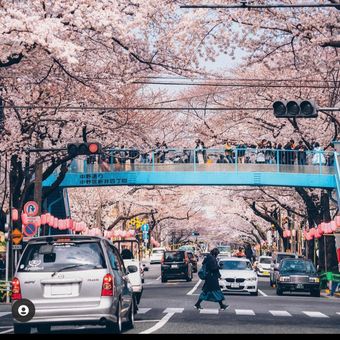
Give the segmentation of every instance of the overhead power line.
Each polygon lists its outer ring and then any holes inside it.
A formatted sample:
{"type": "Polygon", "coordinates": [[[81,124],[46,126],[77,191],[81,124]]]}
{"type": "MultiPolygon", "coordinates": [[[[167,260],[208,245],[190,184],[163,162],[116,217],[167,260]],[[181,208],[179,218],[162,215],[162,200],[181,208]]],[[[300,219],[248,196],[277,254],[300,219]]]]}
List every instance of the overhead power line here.
{"type": "Polygon", "coordinates": [[[26,109],[31,110],[35,109],[46,110],[72,111],[79,110],[107,111],[125,111],[123,110],[132,111],[132,110],[149,111],[157,110],[164,111],[189,111],[200,110],[221,111],[242,110],[249,111],[272,110],[272,107],[107,107],[85,106],[35,106],[9,106],[8,109],[26,109]]]}
{"type": "Polygon", "coordinates": [[[305,88],[324,89],[337,88],[337,85],[305,85],[301,84],[287,85],[283,84],[279,85],[267,84],[251,84],[219,83],[199,82],[201,83],[193,82],[175,82],[153,81],[135,81],[134,84],[154,85],[177,86],[199,86],[222,87],[240,87],[257,88],[261,87],[266,88],[264,87],[271,88],[305,88]]]}
{"type": "Polygon", "coordinates": [[[247,1],[240,1],[240,4],[222,5],[207,4],[191,5],[181,5],[180,8],[195,9],[205,9],[203,8],[210,9],[256,9],[279,8],[333,8],[340,9],[340,3],[336,4],[330,3],[332,4],[317,3],[295,4],[285,4],[281,3],[273,4],[255,4],[247,3],[247,1]]]}
{"type": "MultiPolygon", "coordinates": [[[[126,110],[130,111],[134,110],[147,111],[153,111],[157,110],[164,111],[193,111],[197,110],[222,111],[262,111],[273,110],[272,107],[213,107],[151,107],[108,107],[86,106],[36,106],[32,105],[30,106],[10,106],[6,108],[11,109],[25,109],[32,110],[36,109],[43,110],[49,110],[70,111],[81,110],[104,111],[122,111],[126,110]]],[[[333,111],[340,111],[340,106],[339,108],[333,107],[321,107],[317,109],[319,110],[332,112],[333,111]]]]}

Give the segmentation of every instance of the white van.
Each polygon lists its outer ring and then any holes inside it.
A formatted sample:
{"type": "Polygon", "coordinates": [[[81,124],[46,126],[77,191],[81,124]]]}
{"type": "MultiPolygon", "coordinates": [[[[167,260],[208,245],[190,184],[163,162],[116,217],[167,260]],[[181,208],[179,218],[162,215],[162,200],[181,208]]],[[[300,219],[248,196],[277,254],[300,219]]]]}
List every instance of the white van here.
{"type": "Polygon", "coordinates": [[[153,248],[152,251],[150,258],[150,264],[159,263],[161,263],[161,261],[163,257],[164,253],[167,250],[163,247],[159,247],[157,248],[153,248]]]}

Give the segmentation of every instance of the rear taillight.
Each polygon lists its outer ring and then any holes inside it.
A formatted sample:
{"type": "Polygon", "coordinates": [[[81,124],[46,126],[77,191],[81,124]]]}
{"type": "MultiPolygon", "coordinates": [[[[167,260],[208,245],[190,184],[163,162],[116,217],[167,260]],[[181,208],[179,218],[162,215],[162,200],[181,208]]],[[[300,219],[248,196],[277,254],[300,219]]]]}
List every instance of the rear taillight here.
{"type": "Polygon", "coordinates": [[[11,295],[12,300],[20,300],[22,299],[20,283],[19,279],[15,277],[12,281],[12,297],[11,295]]]}
{"type": "Polygon", "coordinates": [[[106,274],[103,279],[102,289],[101,296],[113,296],[114,282],[114,280],[111,274],[106,274]]]}

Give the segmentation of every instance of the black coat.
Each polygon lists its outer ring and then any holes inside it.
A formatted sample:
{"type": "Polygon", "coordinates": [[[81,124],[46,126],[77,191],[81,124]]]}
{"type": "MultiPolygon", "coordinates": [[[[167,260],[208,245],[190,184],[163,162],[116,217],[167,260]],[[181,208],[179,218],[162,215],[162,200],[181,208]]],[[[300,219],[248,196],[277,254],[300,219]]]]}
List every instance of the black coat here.
{"type": "Polygon", "coordinates": [[[203,261],[202,265],[206,264],[207,273],[207,277],[204,284],[202,288],[203,292],[213,291],[220,290],[218,279],[221,277],[219,270],[217,259],[212,255],[210,254],[209,253],[203,261]]]}

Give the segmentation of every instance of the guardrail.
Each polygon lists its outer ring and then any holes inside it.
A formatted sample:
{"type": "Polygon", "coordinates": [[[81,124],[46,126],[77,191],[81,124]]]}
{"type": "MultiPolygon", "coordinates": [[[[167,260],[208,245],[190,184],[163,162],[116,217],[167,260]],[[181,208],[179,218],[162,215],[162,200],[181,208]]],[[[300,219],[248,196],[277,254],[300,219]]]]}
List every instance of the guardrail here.
{"type": "Polygon", "coordinates": [[[11,290],[11,282],[9,281],[0,280],[0,303],[10,302],[11,290]]]}
{"type": "Polygon", "coordinates": [[[335,170],[335,152],[308,150],[303,151],[295,150],[273,149],[261,148],[243,148],[221,149],[156,149],[142,154],[139,150],[123,149],[111,149],[100,155],[83,156],[79,156],[72,161],[69,171],[71,173],[115,172],[134,171],[149,171],[153,172],[162,171],[215,171],[250,172],[277,172],[323,174],[334,174],[335,170]]]}

